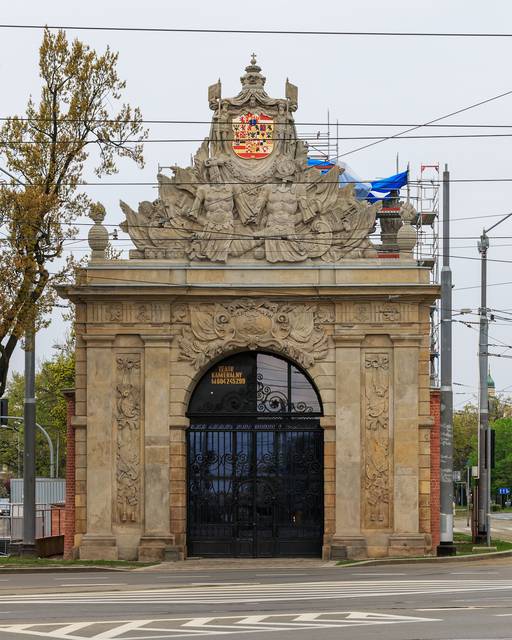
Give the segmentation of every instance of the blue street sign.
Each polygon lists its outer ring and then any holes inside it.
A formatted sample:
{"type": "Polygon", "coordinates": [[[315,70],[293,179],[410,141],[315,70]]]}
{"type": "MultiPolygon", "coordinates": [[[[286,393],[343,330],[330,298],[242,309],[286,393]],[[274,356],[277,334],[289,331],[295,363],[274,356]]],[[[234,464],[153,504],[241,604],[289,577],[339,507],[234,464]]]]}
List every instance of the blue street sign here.
{"type": "Polygon", "coordinates": [[[510,488],[499,488],[499,494],[501,495],[505,495],[510,493],[510,488]]]}

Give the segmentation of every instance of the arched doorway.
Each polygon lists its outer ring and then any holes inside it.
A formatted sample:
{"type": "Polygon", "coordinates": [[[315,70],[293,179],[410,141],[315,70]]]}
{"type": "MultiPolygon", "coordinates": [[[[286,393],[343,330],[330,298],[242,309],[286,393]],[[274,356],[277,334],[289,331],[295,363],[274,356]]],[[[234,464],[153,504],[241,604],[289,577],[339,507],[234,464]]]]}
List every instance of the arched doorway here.
{"type": "Polygon", "coordinates": [[[187,543],[189,556],[271,557],[276,556],[320,556],[323,534],[323,433],[319,421],[322,411],[320,398],[308,376],[291,362],[267,353],[245,352],[226,358],[209,369],[199,382],[189,404],[190,427],[188,431],[188,528],[187,543]]]}

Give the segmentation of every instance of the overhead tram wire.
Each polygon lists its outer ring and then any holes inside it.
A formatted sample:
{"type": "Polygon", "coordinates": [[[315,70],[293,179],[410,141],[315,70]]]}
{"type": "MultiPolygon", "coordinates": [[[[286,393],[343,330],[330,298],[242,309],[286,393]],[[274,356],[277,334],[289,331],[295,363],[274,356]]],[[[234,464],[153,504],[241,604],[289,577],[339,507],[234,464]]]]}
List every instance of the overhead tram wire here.
{"type": "MultiPolygon", "coordinates": [[[[372,122],[354,123],[338,122],[339,127],[354,127],[358,128],[373,127],[418,127],[441,128],[499,128],[512,129],[512,124],[466,124],[462,123],[446,124],[394,123],[384,123],[372,122]]],[[[144,124],[205,125],[211,125],[211,120],[156,119],[142,119],[138,120],[130,119],[124,119],[120,120],[112,119],[97,119],[91,118],[88,122],[96,124],[112,124],[116,123],[125,124],[133,124],[137,123],[144,124]]],[[[53,122],[53,118],[41,118],[37,117],[31,118],[24,116],[1,116],[0,121],[6,121],[15,119],[22,122],[53,122]]],[[[326,121],[294,121],[295,126],[326,126],[330,123],[326,121]]],[[[58,123],[84,123],[85,119],[71,118],[64,117],[56,119],[58,123]]],[[[287,123],[278,123],[274,122],[274,127],[289,126],[287,123]]]]}
{"type": "MultiPolygon", "coordinates": [[[[385,137],[368,144],[348,151],[329,159],[330,162],[367,148],[374,146],[383,142],[397,138],[419,128],[437,123],[441,121],[467,111],[499,99],[512,94],[512,90],[505,92],[462,108],[408,129],[393,135],[385,137]]],[[[0,171],[12,178],[19,184],[23,186],[27,186],[17,178],[1,167],[0,171]]],[[[220,202],[232,199],[233,195],[231,194],[223,198],[219,198],[216,202],[220,202]]],[[[250,187],[244,191],[249,194],[255,187],[250,187]]],[[[305,172],[315,168],[314,166],[306,167],[305,172]]],[[[107,184],[111,185],[116,183],[97,183],[103,185],[107,184]]],[[[187,214],[194,213],[193,208],[187,214]]],[[[512,182],[512,178],[506,180],[512,182]]],[[[352,181],[356,183],[361,181],[352,181]]],[[[313,243],[318,245],[318,242],[313,243]]],[[[492,261],[496,261],[494,258],[492,261]]]]}
{"type": "MultiPolygon", "coordinates": [[[[331,162],[338,159],[389,140],[398,138],[402,135],[418,129],[422,127],[434,124],[451,117],[491,102],[512,94],[512,89],[506,92],[478,102],[431,120],[422,124],[404,130],[391,136],[385,137],[362,146],[348,151],[328,159],[331,162]]],[[[0,167],[0,171],[12,178],[14,177],[4,169],[0,167]]],[[[217,201],[221,201],[231,199],[231,195],[228,196],[217,201]]],[[[306,167],[305,172],[316,167],[310,166],[312,167],[306,167]]],[[[15,178],[19,184],[23,184],[19,179],[15,178]]],[[[114,183],[106,183],[110,184],[114,183]]]]}
{"type": "Polygon", "coordinates": [[[413,37],[466,38],[512,38],[512,33],[480,32],[424,32],[408,31],[404,32],[390,31],[339,31],[329,30],[253,29],[192,28],[180,27],[139,27],[117,26],[67,25],[17,24],[1,23],[0,29],[19,29],[34,30],[55,29],[60,30],[122,32],[157,33],[209,34],[242,35],[281,35],[304,36],[345,36],[380,37],[413,37]]]}
{"type": "MultiPolygon", "coordinates": [[[[410,136],[402,135],[396,140],[425,140],[448,139],[483,139],[508,138],[512,137],[512,132],[510,133],[486,133],[464,134],[441,134],[416,135],[410,136]]],[[[151,143],[164,144],[187,143],[200,143],[204,142],[204,137],[202,138],[155,138],[116,140],[109,139],[108,141],[98,140],[93,142],[98,143],[105,142],[117,144],[144,144],[151,143]]],[[[55,141],[47,140],[27,140],[13,141],[9,140],[0,142],[0,145],[6,145],[17,146],[34,144],[35,145],[51,145],[62,146],[83,143],[79,140],[59,140],[55,141]]],[[[383,140],[383,136],[331,136],[330,139],[334,141],[366,140],[379,141],[383,140]]],[[[316,140],[316,134],[311,134],[311,136],[303,136],[289,139],[293,141],[307,142],[311,139],[316,140]]],[[[225,141],[230,142],[234,142],[236,138],[226,138],[225,141]]],[[[326,162],[330,161],[326,157],[326,162]]]]}
{"type": "MultiPolygon", "coordinates": [[[[152,180],[153,181],[111,181],[107,182],[99,181],[98,182],[86,181],[80,182],[76,184],[72,183],[62,182],[61,186],[69,186],[84,187],[91,186],[95,187],[100,186],[159,186],[160,182],[152,180]]],[[[463,184],[478,183],[512,182],[512,177],[492,177],[490,178],[462,178],[450,180],[451,183],[459,183],[463,184]]],[[[276,180],[268,180],[245,182],[221,180],[216,184],[247,186],[247,193],[257,186],[273,184],[281,184],[282,181],[276,180]]],[[[338,180],[332,181],[324,181],[323,184],[338,184],[342,187],[351,184],[371,183],[377,178],[368,178],[370,179],[348,180],[340,183],[338,180]]],[[[176,185],[193,186],[209,185],[211,182],[203,181],[193,181],[187,182],[179,181],[176,185]]],[[[313,185],[316,183],[311,180],[295,180],[293,184],[300,184],[313,185]]],[[[36,186],[44,183],[25,183],[18,181],[21,186],[36,186]]],[[[419,184],[421,180],[409,180],[408,185],[414,185],[419,184]]],[[[0,171],[3,171],[13,179],[17,179],[0,167],[0,171]]],[[[457,218],[457,220],[464,220],[472,218],[457,218]]],[[[305,172],[310,169],[315,167],[306,167],[305,172]]],[[[480,218],[484,216],[477,216],[472,219],[480,218]]],[[[493,215],[491,217],[497,217],[493,215]]]]}

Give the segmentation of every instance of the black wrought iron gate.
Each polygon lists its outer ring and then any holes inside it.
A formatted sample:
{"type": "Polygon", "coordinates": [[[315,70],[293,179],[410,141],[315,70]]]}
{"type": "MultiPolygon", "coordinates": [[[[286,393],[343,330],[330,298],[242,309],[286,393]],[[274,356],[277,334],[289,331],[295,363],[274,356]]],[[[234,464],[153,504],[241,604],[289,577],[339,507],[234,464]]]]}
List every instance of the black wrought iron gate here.
{"type": "Polygon", "coordinates": [[[258,420],[214,424],[194,421],[188,433],[188,555],[195,556],[267,557],[278,556],[319,556],[321,552],[323,529],[323,431],[315,419],[299,420],[258,420]]]}

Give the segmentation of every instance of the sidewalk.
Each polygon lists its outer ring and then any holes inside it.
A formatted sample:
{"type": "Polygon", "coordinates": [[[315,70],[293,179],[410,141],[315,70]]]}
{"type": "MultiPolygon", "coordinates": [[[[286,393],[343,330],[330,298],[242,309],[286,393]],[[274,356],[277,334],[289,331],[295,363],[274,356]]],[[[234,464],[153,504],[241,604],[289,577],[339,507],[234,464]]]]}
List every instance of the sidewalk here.
{"type": "MultiPolygon", "coordinates": [[[[498,513],[491,516],[491,536],[508,542],[512,542],[512,513],[506,513],[502,514],[498,513]]],[[[466,525],[466,517],[456,517],[454,520],[454,531],[462,533],[471,534],[471,527],[466,525]]]]}
{"type": "Polygon", "coordinates": [[[337,561],[322,561],[321,559],[297,558],[245,558],[241,559],[231,558],[206,559],[202,558],[193,558],[180,562],[163,562],[157,565],[135,569],[136,572],[155,572],[172,570],[173,572],[184,571],[207,570],[259,569],[304,569],[327,568],[333,567],[337,565],[337,561]]]}

